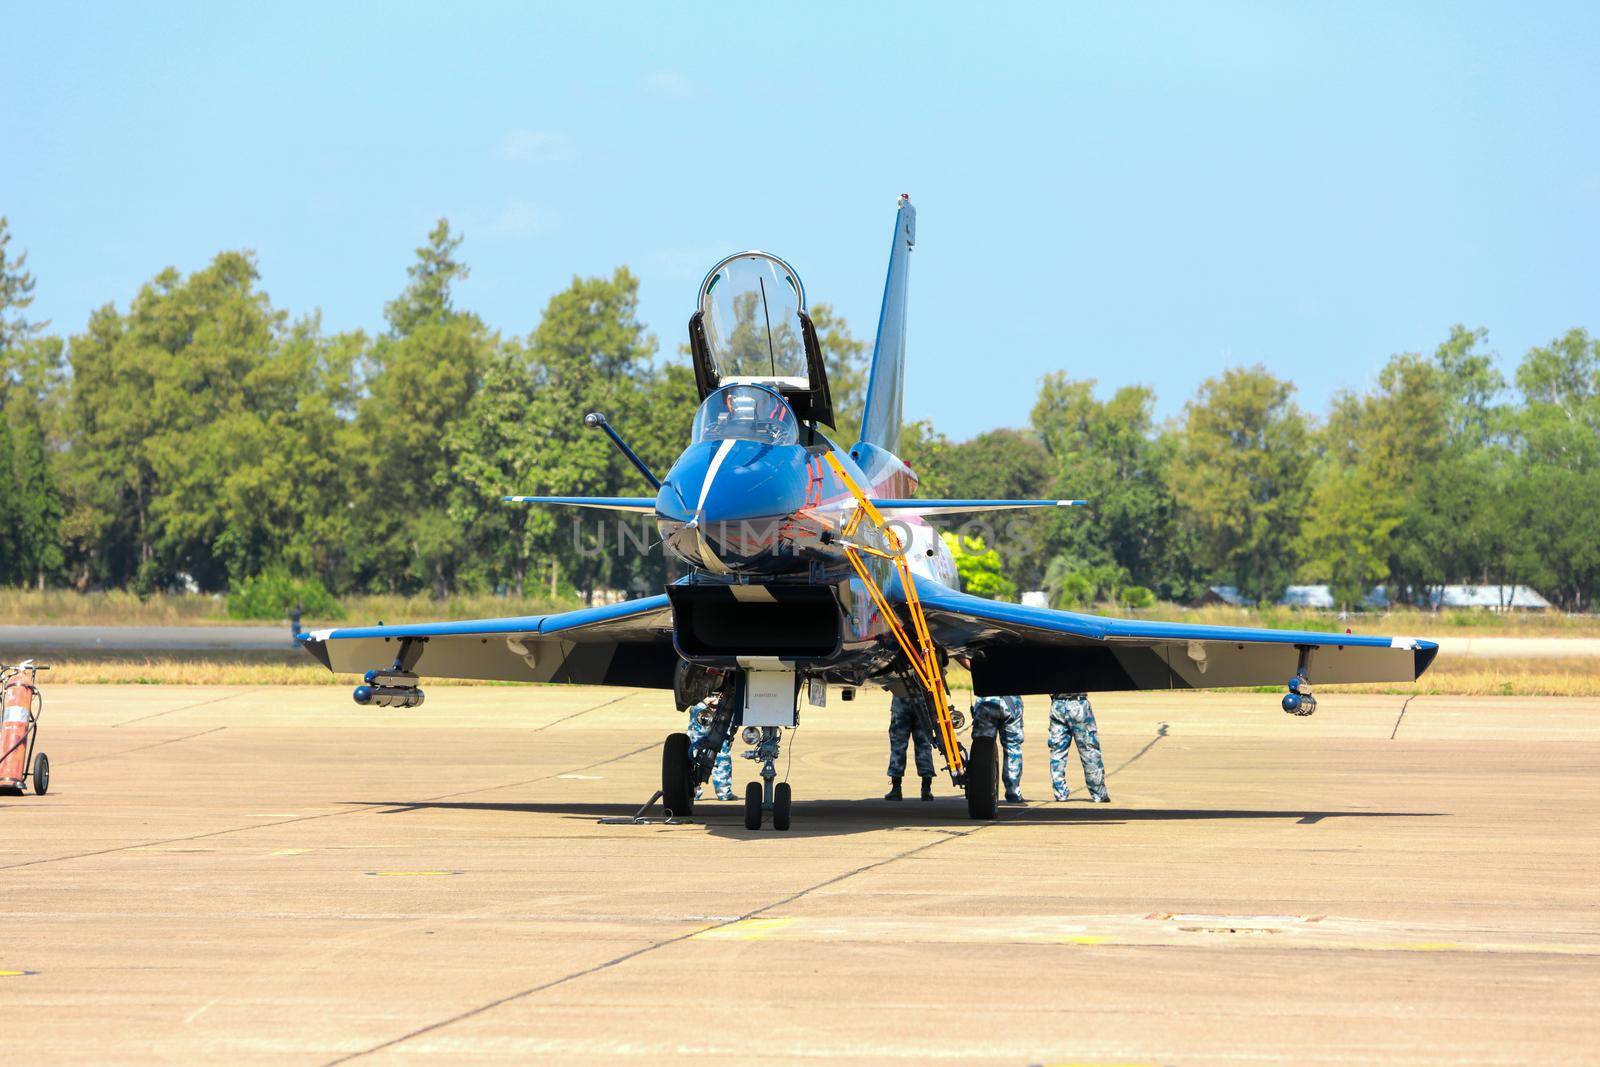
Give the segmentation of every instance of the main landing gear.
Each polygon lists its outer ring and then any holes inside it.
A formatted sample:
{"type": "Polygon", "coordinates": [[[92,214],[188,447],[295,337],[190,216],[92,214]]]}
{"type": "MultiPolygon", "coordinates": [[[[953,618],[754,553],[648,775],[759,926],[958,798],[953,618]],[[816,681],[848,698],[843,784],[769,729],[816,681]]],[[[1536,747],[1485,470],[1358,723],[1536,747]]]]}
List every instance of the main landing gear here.
{"type": "Polygon", "coordinates": [[[972,738],[971,749],[966,758],[963,783],[970,817],[979,820],[993,820],[997,816],[999,796],[998,749],[996,736],[990,735],[972,738]]]}
{"type": "Polygon", "coordinates": [[[663,747],[662,760],[662,803],[669,817],[685,817],[692,814],[695,785],[692,775],[689,738],[686,733],[674,733],[668,735],[663,747]]]}

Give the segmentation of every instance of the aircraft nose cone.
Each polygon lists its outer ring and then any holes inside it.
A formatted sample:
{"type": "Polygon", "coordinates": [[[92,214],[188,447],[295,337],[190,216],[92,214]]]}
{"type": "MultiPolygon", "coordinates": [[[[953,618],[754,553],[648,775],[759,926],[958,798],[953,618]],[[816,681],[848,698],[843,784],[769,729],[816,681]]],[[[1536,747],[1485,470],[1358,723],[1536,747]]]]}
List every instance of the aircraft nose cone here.
{"type": "Polygon", "coordinates": [[[800,446],[763,444],[751,441],[721,441],[694,445],[677,463],[664,482],[657,501],[658,526],[669,548],[693,565],[737,571],[758,563],[764,567],[779,547],[788,519],[805,505],[809,479],[805,450],[800,446]]]}

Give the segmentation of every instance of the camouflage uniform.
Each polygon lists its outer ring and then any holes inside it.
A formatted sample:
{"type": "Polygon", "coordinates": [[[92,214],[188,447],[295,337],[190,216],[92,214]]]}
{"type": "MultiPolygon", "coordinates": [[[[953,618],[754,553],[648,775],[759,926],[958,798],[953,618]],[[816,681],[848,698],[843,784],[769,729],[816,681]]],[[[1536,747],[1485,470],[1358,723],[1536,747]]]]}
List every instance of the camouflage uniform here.
{"type": "Polygon", "coordinates": [[[890,707],[888,776],[894,780],[904,776],[908,740],[914,751],[916,767],[921,778],[932,778],[934,769],[931,737],[910,701],[897,695],[892,698],[890,707]]]}
{"type": "MultiPolygon", "coordinates": [[[[725,801],[735,799],[732,784],[731,753],[732,731],[723,745],[714,762],[711,780],[717,799],[725,801]]],[[[709,726],[700,724],[701,713],[707,709],[709,702],[703,701],[689,708],[688,735],[692,750],[709,731],[709,726]]],[[[703,791],[703,786],[696,786],[695,799],[699,799],[703,791]]]]}
{"type": "Polygon", "coordinates": [[[1023,702],[1019,696],[981,697],[973,705],[972,737],[997,736],[1004,755],[1002,778],[1007,799],[1013,802],[1021,802],[1020,785],[1023,765],[1022,748],[1024,737],[1023,702]]]}
{"type": "Polygon", "coordinates": [[[1093,801],[1108,801],[1102,755],[1092,708],[1086,693],[1064,693],[1055,695],[1052,700],[1048,741],[1052,783],[1056,800],[1066,800],[1069,794],[1066,778],[1066,763],[1070,746],[1076,741],[1086,784],[1093,801]]]}

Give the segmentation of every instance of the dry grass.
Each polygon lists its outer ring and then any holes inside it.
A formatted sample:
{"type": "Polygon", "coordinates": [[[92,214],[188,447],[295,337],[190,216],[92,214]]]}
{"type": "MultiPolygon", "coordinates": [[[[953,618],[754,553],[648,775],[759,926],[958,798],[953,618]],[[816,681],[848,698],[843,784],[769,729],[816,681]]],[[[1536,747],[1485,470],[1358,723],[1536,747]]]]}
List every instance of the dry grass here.
{"type": "MultiPolygon", "coordinates": [[[[0,587],[0,618],[14,624],[103,626],[252,625],[256,622],[229,618],[225,596],[201,594],[157,594],[143,599],[128,591],[81,593],[65,590],[31,590],[0,587]]],[[[569,610],[583,605],[577,598],[501,597],[490,595],[466,595],[437,600],[424,596],[366,595],[341,598],[345,621],[363,625],[376,622],[403,623],[473,618],[533,615],[569,610]]],[[[329,625],[339,621],[308,616],[301,621],[307,626],[329,625]]],[[[259,620],[259,624],[270,625],[280,620],[259,620]]]]}
{"type": "Polygon", "coordinates": [[[1222,606],[1191,608],[1173,604],[1162,604],[1148,610],[1130,611],[1106,604],[1094,610],[1100,613],[1197,624],[1307,630],[1317,632],[1341,632],[1348,628],[1356,634],[1402,635],[1428,637],[1447,636],[1570,637],[1600,636],[1600,615],[1569,614],[1555,611],[1539,613],[1496,612],[1482,609],[1451,609],[1438,612],[1401,608],[1385,612],[1358,612],[1341,620],[1336,613],[1292,608],[1241,608],[1222,606]]]}
{"type": "MultiPolygon", "coordinates": [[[[49,684],[125,684],[294,686],[356,683],[355,675],[333,675],[318,664],[292,656],[249,659],[193,658],[56,659],[46,679],[49,684]]],[[[1542,696],[1600,697],[1600,658],[1457,659],[1441,658],[1420,681],[1410,684],[1385,683],[1330,686],[1329,691],[1431,695],[1542,696]]],[[[958,705],[970,702],[970,678],[963,672],[952,669],[950,683],[958,705]]],[[[450,685],[501,685],[514,683],[451,681],[450,685]]],[[[1279,692],[1279,687],[1260,687],[1259,692],[1279,692]]]]}
{"type": "MultiPolygon", "coordinates": [[[[120,684],[219,686],[229,685],[268,686],[306,686],[359,683],[358,675],[333,674],[307,657],[289,660],[265,659],[183,659],[160,657],[156,658],[78,659],[58,658],[52,661],[50,672],[41,676],[41,684],[120,684]]],[[[449,685],[508,685],[513,683],[450,680],[449,685]]]]}
{"type": "Polygon", "coordinates": [[[1345,692],[1469,696],[1552,696],[1591,697],[1600,696],[1600,659],[1589,657],[1555,658],[1453,658],[1441,656],[1421,679],[1409,684],[1343,685],[1329,688],[1345,692]]]}

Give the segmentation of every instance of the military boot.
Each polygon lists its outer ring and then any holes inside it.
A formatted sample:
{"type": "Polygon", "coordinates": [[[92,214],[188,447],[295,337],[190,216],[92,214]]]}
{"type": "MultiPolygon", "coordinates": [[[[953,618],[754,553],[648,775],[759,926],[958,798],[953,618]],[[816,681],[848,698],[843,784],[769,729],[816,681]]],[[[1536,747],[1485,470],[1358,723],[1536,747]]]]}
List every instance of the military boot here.
{"type": "Polygon", "coordinates": [[[903,800],[902,787],[902,778],[897,776],[891,778],[891,789],[885,794],[884,799],[888,801],[899,801],[903,800]]]}
{"type": "Polygon", "coordinates": [[[932,791],[932,776],[925,776],[921,778],[921,801],[930,801],[934,800],[934,795],[932,791]]]}

